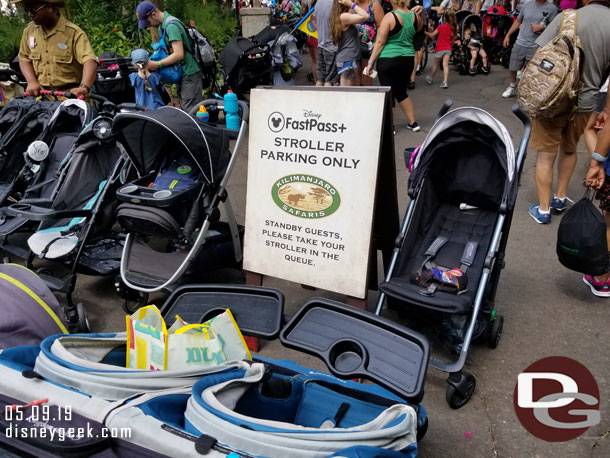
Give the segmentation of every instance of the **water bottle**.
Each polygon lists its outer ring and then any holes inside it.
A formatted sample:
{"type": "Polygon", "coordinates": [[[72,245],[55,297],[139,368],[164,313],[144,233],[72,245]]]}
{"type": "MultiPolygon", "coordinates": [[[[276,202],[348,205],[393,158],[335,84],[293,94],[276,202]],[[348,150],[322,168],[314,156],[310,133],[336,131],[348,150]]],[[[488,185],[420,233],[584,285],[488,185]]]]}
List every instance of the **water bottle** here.
{"type": "Polygon", "coordinates": [[[196,114],[197,118],[205,122],[208,122],[209,118],[209,114],[206,109],[204,105],[200,105],[199,107],[199,111],[196,114]]]}
{"type": "Polygon", "coordinates": [[[224,108],[226,124],[227,129],[238,130],[240,127],[240,122],[238,110],[238,100],[236,95],[230,89],[224,97],[224,108]]]}

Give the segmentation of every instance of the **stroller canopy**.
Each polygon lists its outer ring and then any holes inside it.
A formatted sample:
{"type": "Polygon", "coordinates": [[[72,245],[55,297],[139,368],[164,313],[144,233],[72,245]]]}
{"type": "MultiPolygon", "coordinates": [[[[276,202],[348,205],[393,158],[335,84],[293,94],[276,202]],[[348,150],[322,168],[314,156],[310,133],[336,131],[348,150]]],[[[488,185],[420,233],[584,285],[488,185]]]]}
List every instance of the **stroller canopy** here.
{"type": "Polygon", "coordinates": [[[515,153],[511,137],[504,125],[486,111],[473,107],[462,107],[449,112],[439,119],[430,130],[414,162],[414,169],[409,179],[409,190],[421,186],[422,181],[430,174],[449,174],[441,180],[455,187],[444,191],[464,194],[464,191],[474,194],[479,191],[486,196],[486,200],[502,205],[513,206],[517,196],[517,175],[515,153]],[[436,160],[443,161],[440,165],[436,160]]]}
{"type": "Polygon", "coordinates": [[[145,174],[157,169],[161,162],[170,154],[185,154],[193,160],[200,170],[207,183],[212,184],[222,179],[230,157],[229,144],[229,138],[223,129],[212,126],[189,115],[183,111],[174,107],[163,107],[156,110],[145,112],[119,113],[115,118],[113,125],[113,132],[121,135],[123,144],[130,159],[140,174],[145,174]]]}

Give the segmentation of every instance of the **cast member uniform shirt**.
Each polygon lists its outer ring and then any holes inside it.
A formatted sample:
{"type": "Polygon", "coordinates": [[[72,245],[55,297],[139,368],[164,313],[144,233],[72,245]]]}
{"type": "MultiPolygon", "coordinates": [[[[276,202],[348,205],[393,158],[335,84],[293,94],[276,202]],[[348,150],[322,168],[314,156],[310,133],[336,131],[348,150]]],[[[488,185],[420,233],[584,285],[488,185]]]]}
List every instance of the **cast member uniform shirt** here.
{"type": "Polygon", "coordinates": [[[31,21],[25,28],[20,45],[19,56],[20,61],[32,63],[38,82],[43,88],[53,90],[64,90],[78,86],[82,80],[83,64],[87,61],[92,59],[97,62],[97,58],[84,31],[74,24],[67,20],[64,16],[60,16],[56,27],[48,33],[40,26],[31,21]]]}

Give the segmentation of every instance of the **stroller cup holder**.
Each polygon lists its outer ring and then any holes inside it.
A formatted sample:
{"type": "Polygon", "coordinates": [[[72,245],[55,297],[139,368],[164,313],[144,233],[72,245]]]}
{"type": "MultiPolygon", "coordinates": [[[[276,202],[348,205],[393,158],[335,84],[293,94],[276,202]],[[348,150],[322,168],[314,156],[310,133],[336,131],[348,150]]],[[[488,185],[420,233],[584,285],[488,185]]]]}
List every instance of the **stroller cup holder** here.
{"type": "Polygon", "coordinates": [[[185,189],[157,189],[149,186],[154,180],[154,176],[147,176],[131,182],[118,189],[116,193],[118,200],[135,204],[140,204],[157,207],[168,207],[189,200],[198,193],[200,186],[196,185],[185,189]]]}
{"type": "Polygon", "coordinates": [[[386,319],[344,304],[320,298],[314,298],[306,303],[283,329],[280,335],[281,343],[286,347],[314,355],[323,360],[332,374],[342,379],[365,378],[389,390],[408,401],[419,402],[423,396],[423,385],[429,357],[429,343],[422,335],[386,319]]]}

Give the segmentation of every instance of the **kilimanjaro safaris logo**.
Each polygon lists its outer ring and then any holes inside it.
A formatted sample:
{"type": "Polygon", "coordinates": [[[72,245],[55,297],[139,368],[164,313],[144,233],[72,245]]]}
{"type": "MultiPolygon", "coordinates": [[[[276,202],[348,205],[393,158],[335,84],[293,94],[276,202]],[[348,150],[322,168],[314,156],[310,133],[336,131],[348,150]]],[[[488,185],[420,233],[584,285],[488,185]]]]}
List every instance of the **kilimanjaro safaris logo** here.
{"type": "Polygon", "coordinates": [[[295,174],[286,176],[276,181],[271,189],[272,197],[277,206],[287,213],[300,218],[313,219],[322,218],[328,216],[336,211],[340,205],[340,197],[338,192],[334,186],[323,179],[309,175],[295,174]]]}

